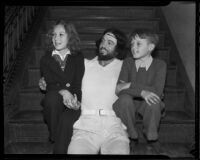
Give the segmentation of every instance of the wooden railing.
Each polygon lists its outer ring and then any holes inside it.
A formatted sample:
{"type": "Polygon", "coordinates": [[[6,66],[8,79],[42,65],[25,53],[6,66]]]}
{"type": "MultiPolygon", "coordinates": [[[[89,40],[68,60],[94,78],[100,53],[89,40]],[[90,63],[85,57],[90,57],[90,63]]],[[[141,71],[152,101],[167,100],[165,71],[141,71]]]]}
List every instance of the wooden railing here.
{"type": "Polygon", "coordinates": [[[39,7],[33,6],[6,6],[5,9],[5,19],[4,26],[5,24],[4,37],[4,44],[3,63],[3,73],[5,80],[7,77],[7,75],[9,75],[10,70],[16,58],[16,49],[20,48],[26,32],[27,32],[30,25],[34,17],[35,13],[38,8],[39,7]]]}

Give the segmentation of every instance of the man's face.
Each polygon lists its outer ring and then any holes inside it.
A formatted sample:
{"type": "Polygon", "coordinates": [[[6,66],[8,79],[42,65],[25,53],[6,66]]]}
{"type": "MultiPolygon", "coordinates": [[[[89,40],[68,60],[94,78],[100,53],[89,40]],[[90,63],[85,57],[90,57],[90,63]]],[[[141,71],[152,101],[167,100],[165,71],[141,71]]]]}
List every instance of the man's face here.
{"type": "Polygon", "coordinates": [[[99,51],[98,56],[99,60],[109,60],[115,57],[116,56],[115,49],[117,44],[117,40],[115,36],[111,33],[110,32],[106,33],[103,37],[101,42],[99,46],[99,51]]]}

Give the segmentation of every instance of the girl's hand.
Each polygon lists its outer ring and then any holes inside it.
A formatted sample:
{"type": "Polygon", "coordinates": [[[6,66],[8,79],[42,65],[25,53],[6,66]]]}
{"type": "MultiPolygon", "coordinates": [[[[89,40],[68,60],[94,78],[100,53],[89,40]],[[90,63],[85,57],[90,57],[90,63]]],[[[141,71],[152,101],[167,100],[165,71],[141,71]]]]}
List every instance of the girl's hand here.
{"type": "Polygon", "coordinates": [[[46,85],[47,87],[46,80],[45,82],[44,77],[41,77],[39,80],[39,88],[44,91],[46,90],[46,85]]]}

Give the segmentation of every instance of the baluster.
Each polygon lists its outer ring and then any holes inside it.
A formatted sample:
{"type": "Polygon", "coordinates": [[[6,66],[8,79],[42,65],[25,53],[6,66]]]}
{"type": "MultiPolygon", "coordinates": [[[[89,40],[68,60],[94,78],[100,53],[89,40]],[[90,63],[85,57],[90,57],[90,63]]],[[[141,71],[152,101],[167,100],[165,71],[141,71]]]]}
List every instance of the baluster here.
{"type": "Polygon", "coordinates": [[[23,18],[24,16],[24,34],[26,32],[27,24],[27,9],[28,8],[24,7],[23,18]]]}
{"type": "Polygon", "coordinates": [[[24,33],[28,31],[29,25],[32,21],[32,19],[35,15],[35,11],[39,8],[38,7],[30,6],[19,6],[15,7],[11,7],[5,8],[5,14],[6,12],[5,18],[5,22],[6,26],[5,27],[4,40],[4,44],[3,63],[3,69],[4,71],[8,71],[10,69],[11,65],[11,61],[15,60],[16,56],[16,49],[21,47],[20,46],[25,34],[24,33]]]}

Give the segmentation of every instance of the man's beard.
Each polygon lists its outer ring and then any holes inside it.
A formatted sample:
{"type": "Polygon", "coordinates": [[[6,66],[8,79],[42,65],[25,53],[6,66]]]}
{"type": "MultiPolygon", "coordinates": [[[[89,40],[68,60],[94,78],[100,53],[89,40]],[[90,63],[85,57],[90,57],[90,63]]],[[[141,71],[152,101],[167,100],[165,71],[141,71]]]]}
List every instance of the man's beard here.
{"type": "Polygon", "coordinates": [[[115,58],[117,54],[116,52],[108,53],[105,55],[103,55],[103,52],[102,54],[100,50],[97,54],[98,58],[98,60],[109,60],[115,58]]]}

